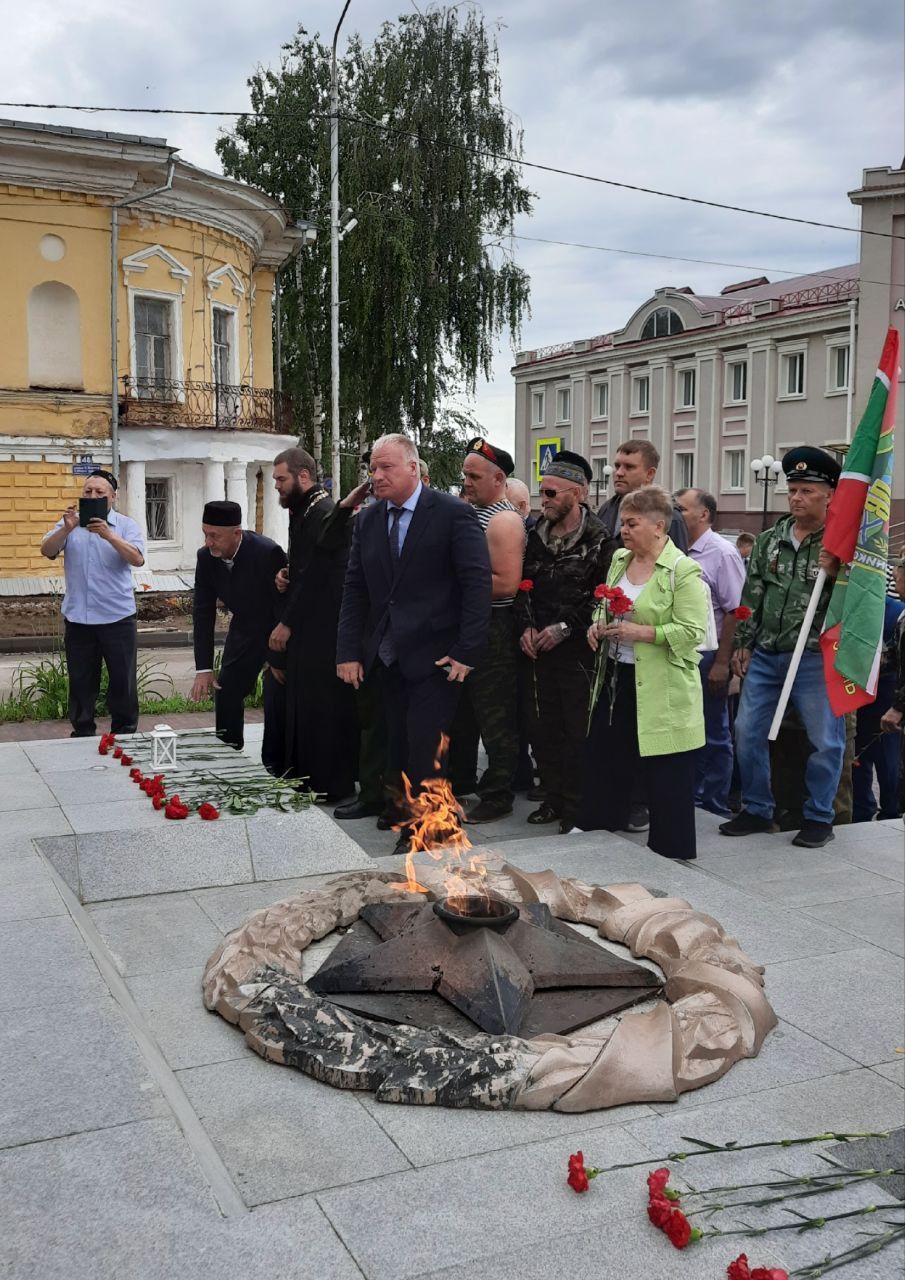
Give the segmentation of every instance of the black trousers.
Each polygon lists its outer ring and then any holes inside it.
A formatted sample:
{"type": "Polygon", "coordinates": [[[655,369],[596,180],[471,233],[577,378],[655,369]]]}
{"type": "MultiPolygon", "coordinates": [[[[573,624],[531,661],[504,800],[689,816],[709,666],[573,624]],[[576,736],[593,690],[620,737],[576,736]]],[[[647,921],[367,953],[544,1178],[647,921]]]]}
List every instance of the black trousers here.
{"type": "Polygon", "coordinates": [[[229,634],[225,643],[221,668],[216,677],[219,688],[214,690],[216,735],[223,741],[238,748],[244,746],[244,700],[254,690],[257,679],[266,659],[266,642],[254,643],[239,636],[231,646],[229,634]]]}
{"type": "Polygon", "coordinates": [[[383,704],[382,683],[376,671],[372,671],[356,692],[355,699],[359,730],[358,770],[359,798],[364,804],[377,805],[384,802],[384,777],[387,771],[387,734],[383,704]]]}
{"type": "Polygon", "coordinates": [[[465,680],[452,729],[449,763],[450,775],[455,789],[460,792],[475,789],[479,739],[483,741],[488,758],[488,767],[476,787],[481,799],[511,806],[513,798],[513,781],[519,757],[517,698],[517,666],[519,653],[512,607],[492,609],[486,652],[479,663],[465,680]]]}
{"type": "Polygon", "coordinates": [[[380,676],[387,735],[388,786],[395,790],[399,774],[404,771],[416,792],[425,779],[446,774],[445,754],[441,750],[441,737],[449,735],[462,687],[460,683],[448,681],[446,673],[440,670],[419,681],[406,681],[396,662],[387,667],[378,661],[377,672],[380,676]]]}
{"type": "Polygon", "coordinates": [[[113,733],[132,733],[137,729],[139,713],[137,678],[137,637],[136,614],[105,624],[78,624],[65,620],[64,642],[69,682],[68,714],[75,736],[93,736],[96,731],[95,713],[100,686],[102,660],[108,673],[107,705],[111,715],[111,729],[113,733]]]}
{"type": "Polygon", "coordinates": [[[564,821],[574,822],[581,794],[583,750],[586,736],[593,656],[582,633],[564,641],[552,650],[541,654],[536,660],[523,658],[525,675],[523,693],[530,721],[530,735],[546,800],[564,821]]]}
{"type": "Polygon", "coordinates": [[[694,803],[696,750],[644,757],[639,754],[635,676],[633,665],[612,663],[608,674],[611,679],[616,666],[616,692],[611,715],[609,679],[600,693],[585,746],[583,795],[575,823],[583,830],[624,830],[633,798],[633,781],[638,778],[644,788],[650,815],[648,847],[663,857],[688,860],[696,858],[695,813],[694,803]]]}

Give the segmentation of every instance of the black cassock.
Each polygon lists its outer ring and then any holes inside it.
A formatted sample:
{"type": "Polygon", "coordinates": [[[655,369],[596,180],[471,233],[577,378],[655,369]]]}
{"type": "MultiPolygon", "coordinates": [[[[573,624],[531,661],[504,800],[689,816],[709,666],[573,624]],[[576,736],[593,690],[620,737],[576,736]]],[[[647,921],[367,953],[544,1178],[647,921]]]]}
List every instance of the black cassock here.
{"type": "Polygon", "coordinates": [[[320,488],[308,490],[290,517],[289,548],[289,588],[281,621],[292,629],[286,652],[286,767],[291,776],[309,778],[312,789],[338,798],[353,793],[356,769],[358,732],[353,690],[336,677],[336,636],[348,550],[346,538],[319,546],[319,536],[335,505],[320,488]]]}

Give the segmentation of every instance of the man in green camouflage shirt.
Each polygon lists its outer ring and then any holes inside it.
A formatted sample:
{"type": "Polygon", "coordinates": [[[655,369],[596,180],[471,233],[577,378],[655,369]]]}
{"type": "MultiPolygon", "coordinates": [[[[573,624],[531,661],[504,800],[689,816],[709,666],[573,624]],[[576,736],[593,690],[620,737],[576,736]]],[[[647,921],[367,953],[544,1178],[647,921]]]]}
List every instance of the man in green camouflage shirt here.
{"type": "Polygon", "coordinates": [[[744,681],[735,731],[743,804],[742,812],[719,828],[726,837],[776,831],[770,773],[768,733],[820,567],[828,573],[791,692],[791,700],[813,749],[806,764],[802,828],[791,843],[805,848],[819,848],[833,839],[833,803],[842,768],[845,748],[845,720],[832,714],[825,686],[819,639],[838,563],[821,549],[827,508],[840,472],[839,464],[822,450],[804,446],[788,451],[781,462],[788,484],[790,514],[757,538],[752,551],[740,608],[750,610],[750,617],[741,619],[736,633],[733,669],[744,681]]]}

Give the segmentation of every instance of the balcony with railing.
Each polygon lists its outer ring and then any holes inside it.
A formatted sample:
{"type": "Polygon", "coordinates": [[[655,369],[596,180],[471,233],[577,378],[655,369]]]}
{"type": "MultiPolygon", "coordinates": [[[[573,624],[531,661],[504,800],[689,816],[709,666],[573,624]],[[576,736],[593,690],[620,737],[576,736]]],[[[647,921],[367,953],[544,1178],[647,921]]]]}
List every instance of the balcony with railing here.
{"type": "Polygon", "coordinates": [[[260,389],[245,385],[235,386],[212,382],[180,381],[127,377],[123,379],[124,393],[119,405],[120,421],[124,427],[156,427],[293,434],[291,401],[288,396],[270,389],[260,389]]]}

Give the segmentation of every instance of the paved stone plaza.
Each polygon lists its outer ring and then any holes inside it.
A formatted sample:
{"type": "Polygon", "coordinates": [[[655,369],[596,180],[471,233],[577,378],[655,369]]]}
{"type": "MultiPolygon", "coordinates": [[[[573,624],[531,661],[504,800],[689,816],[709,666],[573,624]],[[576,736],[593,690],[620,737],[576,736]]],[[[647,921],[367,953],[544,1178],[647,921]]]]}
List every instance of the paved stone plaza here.
{"type": "MultiPolygon", "coordinates": [[[[546,869],[601,884],[634,880],[681,897],[714,916],[766,970],[766,992],[781,1021],[757,1057],[674,1104],[637,1105],[587,1114],[458,1111],[376,1104],[370,1095],[339,1091],[256,1057],[236,1029],[203,1009],[201,969],[222,936],[253,910],[342,871],[398,865],[388,855],[395,839],[366,821],[339,826],[320,810],[299,842],[293,814],[167,824],[92,740],[0,744],[0,997],[5,1003],[0,1110],[0,1273],[18,1280],[193,1280],[197,1277],[275,1275],[302,1280],[467,1280],[556,1280],[582,1272],[602,1279],[723,1278],[727,1262],[745,1249],[754,1265],[793,1268],[854,1244],[860,1221],[806,1234],[704,1242],[678,1254],[646,1220],[646,1167],[607,1175],[578,1197],[565,1184],[567,1156],[581,1147],[589,1164],[657,1160],[688,1136],[718,1142],[900,1127],[905,1121],[903,875],[905,844],[901,822],[840,828],[832,845],[815,853],[790,847],[788,836],[725,840],[710,815],[700,814],[698,863],[673,865],[647,852],[642,838],[593,835],[558,837],[524,826],[525,804],[506,821],[474,829],[473,836],[527,871],[546,869]]],[[[801,1149],[702,1158],[681,1169],[696,1185],[753,1181],[768,1169],[815,1169],[816,1155],[801,1149]]],[[[891,1191],[872,1186],[804,1202],[814,1213],[895,1202],[891,1191]]],[[[892,1249],[838,1272],[848,1280],[900,1276],[904,1251],[892,1249]]]]}

